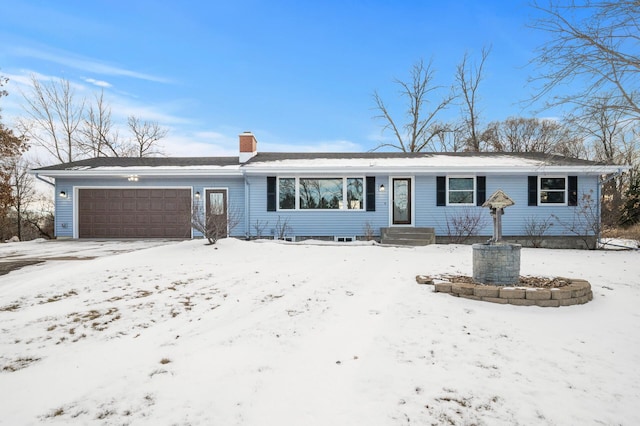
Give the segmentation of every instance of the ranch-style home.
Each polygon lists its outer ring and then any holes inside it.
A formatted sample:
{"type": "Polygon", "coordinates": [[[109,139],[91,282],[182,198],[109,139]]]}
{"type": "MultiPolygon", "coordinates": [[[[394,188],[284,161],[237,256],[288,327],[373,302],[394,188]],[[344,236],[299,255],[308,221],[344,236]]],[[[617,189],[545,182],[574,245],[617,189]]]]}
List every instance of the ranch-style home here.
{"type": "Polygon", "coordinates": [[[550,245],[570,247],[581,245],[571,225],[585,218],[583,200],[592,199],[590,209],[598,214],[601,184],[607,177],[620,172],[627,167],[536,153],[406,153],[392,152],[340,153],[296,153],[258,152],[256,139],[251,132],[239,134],[239,157],[141,158],[95,158],[34,169],[33,175],[55,179],[55,233],[58,238],[195,238],[203,236],[191,227],[190,217],[193,210],[233,216],[237,224],[230,231],[230,236],[243,238],[270,237],[298,240],[312,238],[346,241],[374,237],[390,244],[413,239],[415,244],[437,241],[450,241],[462,226],[479,218],[476,241],[491,238],[493,227],[489,210],[481,207],[488,196],[500,188],[515,202],[502,217],[502,238],[527,244],[532,224],[552,223],[543,234],[550,245]]]}

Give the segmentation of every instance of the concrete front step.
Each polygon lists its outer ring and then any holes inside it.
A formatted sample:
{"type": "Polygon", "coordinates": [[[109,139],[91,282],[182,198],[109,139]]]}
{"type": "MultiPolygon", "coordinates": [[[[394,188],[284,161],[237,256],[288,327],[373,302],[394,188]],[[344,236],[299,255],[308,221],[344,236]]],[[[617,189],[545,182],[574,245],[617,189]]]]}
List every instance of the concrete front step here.
{"type": "Polygon", "coordinates": [[[392,227],[388,228],[381,228],[381,243],[386,244],[416,246],[422,246],[436,243],[435,242],[435,229],[433,228],[396,227],[392,227]]]}
{"type": "Polygon", "coordinates": [[[384,239],[380,239],[382,244],[394,245],[413,246],[424,246],[434,244],[434,241],[430,239],[407,239],[388,238],[384,239]]]}

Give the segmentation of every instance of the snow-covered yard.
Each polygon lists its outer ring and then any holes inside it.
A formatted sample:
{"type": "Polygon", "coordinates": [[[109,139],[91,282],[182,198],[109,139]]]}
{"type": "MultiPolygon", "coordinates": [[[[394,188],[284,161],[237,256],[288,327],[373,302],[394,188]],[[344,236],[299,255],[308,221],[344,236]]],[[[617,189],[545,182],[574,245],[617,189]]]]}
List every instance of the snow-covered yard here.
{"type": "Polygon", "coordinates": [[[585,305],[556,308],[522,307],[472,301],[432,292],[432,287],[415,283],[415,275],[471,274],[471,246],[449,245],[403,248],[368,245],[319,245],[223,240],[213,247],[198,241],[174,242],[126,249],[126,244],[77,251],[93,259],[67,260],[68,246],[82,248],[82,242],[37,242],[0,245],[2,258],[18,246],[31,256],[59,258],[0,276],[0,423],[10,425],[57,423],[220,425],[382,425],[413,424],[495,425],[640,424],[640,252],[522,249],[522,275],[581,277],[591,282],[595,300],[585,305]]]}

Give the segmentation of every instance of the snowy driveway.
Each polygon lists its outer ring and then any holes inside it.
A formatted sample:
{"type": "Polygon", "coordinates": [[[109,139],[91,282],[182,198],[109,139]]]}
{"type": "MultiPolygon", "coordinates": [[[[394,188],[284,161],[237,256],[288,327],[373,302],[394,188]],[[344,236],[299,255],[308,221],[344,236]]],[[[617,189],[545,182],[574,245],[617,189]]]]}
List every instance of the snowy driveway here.
{"type": "Polygon", "coordinates": [[[17,269],[47,261],[58,261],[89,260],[101,257],[130,252],[180,242],[175,240],[126,240],[122,241],[108,240],[49,240],[39,239],[32,241],[0,244],[0,276],[17,269]]]}

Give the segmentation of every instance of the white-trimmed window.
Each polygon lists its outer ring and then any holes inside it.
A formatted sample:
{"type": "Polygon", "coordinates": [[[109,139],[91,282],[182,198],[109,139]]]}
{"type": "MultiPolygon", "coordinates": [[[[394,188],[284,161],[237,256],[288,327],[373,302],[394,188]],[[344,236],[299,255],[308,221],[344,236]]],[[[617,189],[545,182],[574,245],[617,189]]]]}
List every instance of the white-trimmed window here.
{"type": "Polygon", "coordinates": [[[476,183],[475,177],[447,177],[447,205],[475,205],[476,183]]]}
{"type": "Polygon", "coordinates": [[[567,180],[566,176],[554,176],[552,177],[539,177],[539,189],[538,200],[541,205],[549,204],[556,205],[567,205],[567,180]]]}
{"type": "Polygon", "coordinates": [[[278,181],[278,210],[364,210],[364,177],[280,177],[278,181]]]}

